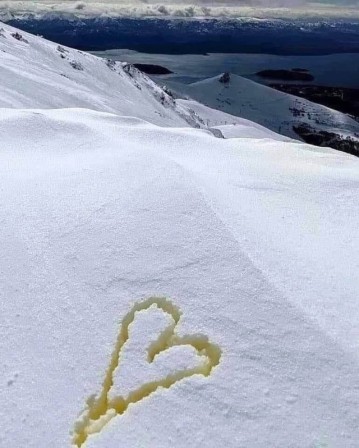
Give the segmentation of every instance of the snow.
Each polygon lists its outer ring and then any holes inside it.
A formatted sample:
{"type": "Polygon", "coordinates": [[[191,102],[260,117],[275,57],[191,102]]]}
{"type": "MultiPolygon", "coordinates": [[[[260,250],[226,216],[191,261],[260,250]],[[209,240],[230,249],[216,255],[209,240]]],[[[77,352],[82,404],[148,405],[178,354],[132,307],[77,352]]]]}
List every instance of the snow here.
{"type": "Polygon", "coordinates": [[[291,139],[280,134],[274,132],[252,121],[217,110],[208,107],[203,104],[193,100],[185,99],[178,99],[177,103],[181,105],[185,108],[201,118],[204,124],[210,129],[218,129],[225,138],[269,138],[273,140],[284,141],[291,141],[291,139]]]}
{"type": "Polygon", "coordinates": [[[101,82],[100,66],[112,73],[105,63],[89,55],[88,63],[75,54],[85,69],[81,73],[66,65],[75,78],[61,83],[53,64],[56,45],[25,34],[31,50],[19,46],[28,44],[11,38],[12,28],[4,26],[6,53],[0,52],[2,101],[0,112],[0,237],[1,241],[0,276],[0,387],[1,447],[58,448],[81,446],[85,448],[194,447],[312,448],[316,447],[357,448],[359,437],[359,318],[357,273],[359,266],[358,159],[350,155],[289,140],[250,122],[220,114],[194,102],[169,102],[166,107],[157,98],[155,85],[138,73],[128,78],[120,67],[107,86],[92,81],[96,75],[101,82]],[[203,121],[233,138],[216,138],[212,130],[191,128],[189,116],[195,125],[203,121]],[[86,109],[75,107],[85,99],[85,86],[88,93],[86,109]],[[9,78],[26,80],[15,88],[9,78]],[[20,66],[21,57],[27,57],[27,70],[20,66]],[[35,74],[44,90],[35,90],[35,74]],[[57,80],[45,91],[45,80],[57,80]],[[78,97],[71,87],[78,84],[78,97]]]}
{"type": "Polygon", "coordinates": [[[186,126],[191,117],[186,117],[186,112],[172,104],[172,99],[166,95],[156,84],[133,67],[117,62],[112,62],[75,50],[61,46],[21,31],[24,40],[16,40],[13,35],[17,30],[3,23],[0,35],[0,55],[1,59],[0,70],[0,107],[15,108],[48,108],[79,107],[137,117],[162,126],[186,126]]]}
{"type": "Polygon", "coordinates": [[[198,362],[195,349],[191,345],[181,346],[175,346],[170,350],[160,352],[153,363],[155,356],[151,353],[157,350],[146,350],[146,348],[152,347],[156,348],[157,340],[159,334],[164,333],[167,337],[166,330],[169,329],[172,336],[174,321],[170,315],[164,313],[161,309],[153,305],[150,308],[139,311],[131,327],[128,342],[124,348],[121,358],[122,363],[115,373],[115,382],[111,391],[111,396],[115,398],[116,396],[127,395],[133,390],[135,390],[144,384],[153,381],[157,381],[167,376],[176,365],[175,371],[195,368],[198,362]]]}
{"type": "MultiPolygon", "coordinates": [[[[2,289],[1,366],[5,385],[1,388],[3,446],[71,446],[70,433],[89,396],[99,393],[122,320],[136,302],[151,296],[169,297],[182,312],[177,333],[204,335],[222,350],[221,362],[208,377],[195,375],[130,406],[124,414],[114,418],[86,443],[88,447],[143,446],[186,446],[204,443],[208,446],[313,446],[326,440],[330,446],[355,447],[358,439],[358,293],[355,278],[358,266],[358,204],[359,165],[356,158],[328,150],[319,151],[307,145],[255,139],[217,139],[203,130],[162,128],[118,116],[82,110],[19,111],[1,110],[2,245],[1,278],[2,289]]],[[[133,374],[124,391],[145,374],[146,380],[183,365],[175,353],[172,366],[133,374]]],[[[123,373],[135,371],[141,359],[129,357],[123,373]]]]}
{"type": "Polygon", "coordinates": [[[273,131],[298,140],[298,136],[293,129],[294,125],[306,124],[315,129],[321,131],[333,132],[344,137],[349,136],[359,141],[359,122],[342,113],[298,97],[281,92],[239,76],[231,74],[229,83],[225,84],[218,81],[222,78],[218,76],[190,84],[182,84],[166,80],[167,85],[178,93],[189,97],[217,110],[255,122],[273,131]]]}

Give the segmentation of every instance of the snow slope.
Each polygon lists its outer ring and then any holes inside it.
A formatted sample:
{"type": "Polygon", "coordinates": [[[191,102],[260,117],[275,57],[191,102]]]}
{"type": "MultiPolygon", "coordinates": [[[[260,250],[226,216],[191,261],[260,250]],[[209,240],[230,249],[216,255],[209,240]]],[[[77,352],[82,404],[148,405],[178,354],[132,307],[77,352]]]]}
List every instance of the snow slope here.
{"type": "Polygon", "coordinates": [[[191,84],[182,84],[166,81],[169,87],[212,108],[258,123],[265,127],[289,137],[299,139],[298,135],[293,131],[293,126],[304,123],[317,130],[322,130],[335,133],[345,137],[350,136],[359,141],[359,123],[342,113],[298,97],[281,92],[239,76],[231,74],[229,83],[223,83],[219,82],[221,75],[191,84]]]}
{"type": "Polygon", "coordinates": [[[319,150],[307,145],[259,139],[218,139],[205,130],[162,128],[137,119],[85,110],[0,110],[1,153],[1,255],[0,266],[1,297],[0,356],[1,446],[34,448],[82,446],[87,448],[150,447],[302,447],[356,448],[359,437],[359,321],[358,292],[358,207],[359,163],[356,158],[330,150],[319,150]],[[140,303],[153,296],[169,298],[172,302],[161,300],[140,303]],[[95,424],[88,422],[88,405],[95,424]],[[107,401],[99,405],[103,393],[107,401]]]}
{"type": "Polygon", "coordinates": [[[186,99],[177,99],[176,103],[183,106],[185,108],[195,116],[200,117],[203,125],[211,130],[218,129],[225,138],[269,138],[273,140],[284,141],[292,141],[292,139],[288,138],[254,122],[243,118],[228,114],[219,110],[208,107],[203,104],[193,100],[186,99]]]}
{"type": "Polygon", "coordinates": [[[192,125],[196,122],[189,115],[187,111],[182,109],[152,81],[132,66],[99,58],[86,53],[64,47],[18,30],[5,24],[0,25],[0,107],[22,108],[47,108],[80,107],[138,117],[163,126],[186,126],[188,122],[192,125]]]}
{"type": "MultiPolygon", "coordinates": [[[[141,118],[149,122],[163,126],[217,127],[221,124],[233,123],[239,126],[224,134],[239,136],[254,125],[246,120],[206,108],[192,101],[176,101],[145,75],[130,64],[111,61],[58,45],[3,24],[0,28],[0,107],[25,108],[33,107],[49,108],[79,107],[141,118]],[[15,39],[16,33],[22,36],[23,40],[15,39]]],[[[286,139],[262,127],[262,134],[281,141],[286,139]]]]}
{"type": "Polygon", "coordinates": [[[194,102],[174,101],[147,78],[129,67],[111,64],[23,33],[26,42],[11,35],[17,31],[4,25],[0,42],[0,106],[0,134],[0,397],[0,448],[117,448],[220,447],[239,448],[357,448],[359,435],[359,317],[357,272],[359,267],[359,215],[358,211],[359,159],[348,155],[291,141],[247,120],[236,118],[194,102]],[[216,138],[219,130],[226,138],[216,138]]]}

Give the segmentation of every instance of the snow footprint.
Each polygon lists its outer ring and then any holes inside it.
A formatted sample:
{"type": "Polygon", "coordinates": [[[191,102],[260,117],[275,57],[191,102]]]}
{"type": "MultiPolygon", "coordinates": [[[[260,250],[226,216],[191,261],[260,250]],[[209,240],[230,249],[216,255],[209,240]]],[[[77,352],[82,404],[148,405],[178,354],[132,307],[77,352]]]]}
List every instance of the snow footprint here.
{"type": "Polygon", "coordinates": [[[210,342],[206,336],[200,334],[180,336],[175,331],[181,316],[181,312],[172,302],[165,298],[152,297],[144,301],[137,303],[123,319],[111,358],[105,374],[102,389],[99,394],[88,399],[86,408],[75,424],[73,435],[73,444],[78,447],[82,447],[91,434],[99,433],[112,418],[125,413],[129,405],[139,402],[161,388],[169,388],[182,379],[198,374],[205,376],[209,376],[212,370],[220,361],[221,351],[218,346],[210,342]]]}

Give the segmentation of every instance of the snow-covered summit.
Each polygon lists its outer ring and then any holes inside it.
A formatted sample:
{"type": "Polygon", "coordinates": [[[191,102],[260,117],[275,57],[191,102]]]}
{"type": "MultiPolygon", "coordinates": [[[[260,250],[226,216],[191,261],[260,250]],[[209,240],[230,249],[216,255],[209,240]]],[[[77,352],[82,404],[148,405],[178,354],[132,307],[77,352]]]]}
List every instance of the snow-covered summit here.
{"type": "Polygon", "coordinates": [[[237,447],[264,448],[357,448],[359,437],[359,393],[358,220],[359,159],[345,154],[292,141],[253,123],[211,109],[196,102],[161,103],[162,90],[140,74],[67,49],[4,26],[0,40],[0,82],[2,106],[0,110],[0,394],[0,447],[53,448],[158,448],[237,447]],[[213,126],[227,138],[216,138],[214,130],[193,128],[187,114],[194,117],[194,125],[213,126]]]}
{"type": "Polygon", "coordinates": [[[234,74],[228,74],[228,80],[221,75],[190,84],[181,84],[168,81],[169,86],[178,92],[197,100],[206,105],[229,114],[241,117],[260,124],[265,127],[291,138],[300,139],[299,133],[294,130],[299,127],[311,129],[318,133],[322,131],[336,134],[344,138],[349,137],[357,141],[359,146],[359,123],[347,115],[324,106],[274,89],[234,74]]]}

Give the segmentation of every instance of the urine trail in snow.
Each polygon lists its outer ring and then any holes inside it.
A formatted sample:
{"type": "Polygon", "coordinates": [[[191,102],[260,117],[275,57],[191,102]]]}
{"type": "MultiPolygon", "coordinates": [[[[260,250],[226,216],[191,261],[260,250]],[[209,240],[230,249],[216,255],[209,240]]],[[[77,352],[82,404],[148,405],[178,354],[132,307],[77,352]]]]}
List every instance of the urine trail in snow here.
{"type": "Polygon", "coordinates": [[[181,316],[181,310],[166,298],[152,297],[141,302],[137,303],[123,319],[109,365],[106,371],[100,394],[96,397],[90,397],[87,401],[87,406],[80,419],[76,421],[73,433],[73,444],[79,448],[83,446],[90,435],[100,432],[111,419],[118,415],[124,414],[130,404],[139,402],[153,393],[160,387],[168,389],[182,379],[198,374],[206,377],[210,375],[213,368],[219,364],[221,356],[221,349],[216,345],[210,342],[206,336],[200,334],[179,336],[174,332],[181,316]],[[154,305],[171,317],[172,322],[160,334],[156,341],[147,348],[148,356],[148,362],[152,363],[157,355],[172,347],[179,346],[192,346],[201,358],[201,362],[196,367],[179,370],[159,380],[148,382],[128,394],[126,398],[122,396],[116,396],[113,400],[109,398],[110,391],[114,383],[114,373],[121,361],[121,350],[129,338],[129,327],[135,319],[137,312],[147,310],[154,305]]]}

